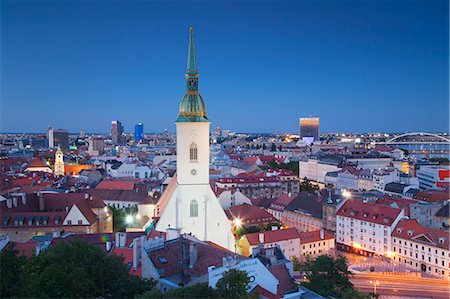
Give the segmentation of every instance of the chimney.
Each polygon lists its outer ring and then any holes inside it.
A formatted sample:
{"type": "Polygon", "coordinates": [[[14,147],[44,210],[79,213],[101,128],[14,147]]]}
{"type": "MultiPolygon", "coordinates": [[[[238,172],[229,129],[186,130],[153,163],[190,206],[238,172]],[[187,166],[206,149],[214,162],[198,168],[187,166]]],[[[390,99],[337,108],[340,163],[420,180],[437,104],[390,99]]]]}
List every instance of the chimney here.
{"type": "Polygon", "coordinates": [[[44,211],[45,207],[45,202],[44,195],[41,193],[38,194],[39,200],[39,211],[42,211],[40,212],[44,211]]]}
{"type": "Polygon", "coordinates": [[[127,240],[127,236],[126,232],[120,232],[119,235],[119,246],[123,248],[124,246],[125,248],[127,240]]]}
{"type": "Polygon", "coordinates": [[[321,227],[320,231],[319,235],[320,233],[320,239],[322,239],[323,241],[324,237],[324,229],[322,228],[321,227]]]}
{"type": "Polygon", "coordinates": [[[170,228],[170,227],[166,229],[166,241],[179,238],[180,236],[180,230],[175,228],[170,228]]]}
{"type": "Polygon", "coordinates": [[[7,208],[12,208],[12,199],[11,198],[7,198],[7,208]]]}
{"type": "Polygon", "coordinates": [[[197,245],[195,242],[191,242],[190,244],[189,251],[189,268],[191,268],[192,269],[195,265],[197,261],[198,255],[197,249],[197,245]]]}
{"type": "Polygon", "coordinates": [[[85,200],[88,200],[89,196],[89,194],[87,193],[85,193],[85,200]]]}
{"type": "Polygon", "coordinates": [[[259,241],[260,243],[264,243],[264,233],[259,233],[259,241]]]}
{"type": "Polygon", "coordinates": [[[109,252],[110,251],[112,246],[111,245],[111,241],[106,241],[106,251],[109,252]]]}
{"type": "Polygon", "coordinates": [[[13,197],[12,201],[13,199],[13,206],[16,207],[17,207],[17,197],[13,197]]]}

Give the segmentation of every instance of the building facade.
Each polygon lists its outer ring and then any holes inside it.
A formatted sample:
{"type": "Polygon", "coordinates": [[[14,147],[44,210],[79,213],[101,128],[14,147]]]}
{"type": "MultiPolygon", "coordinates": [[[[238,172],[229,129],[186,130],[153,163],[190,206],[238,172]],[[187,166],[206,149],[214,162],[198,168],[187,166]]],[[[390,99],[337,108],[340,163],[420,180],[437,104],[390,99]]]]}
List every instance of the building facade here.
{"type": "Polygon", "coordinates": [[[136,145],[138,143],[143,141],[144,139],[144,127],[143,123],[139,123],[135,125],[134,141],[136,145]]]}
{"type": "Polygon", "coordinates": [[[111,123],[111,138],[114,145],[122,145],[124,144],[124,140],[123,136],[124,130],[123,126],[121,122],[117,120],[113,120],[111,123]]]}
{"type": "Polygon", "coordinates": [[[300,118],[300,139],[304,141],[309,143],[313,143],[315,141],[319,141],[320,139],[319,126],[320,128],[320,121],[319,117],[308,117],[306,118],[300,118]]]}
{"type": "Polygon", "coordinates": [[[405,265],[415,270],[420,271],[450,279],[450,259],[449,234],[448,230],[442,230],[423,227],[415,220],[405,220],[398,223],[392,234],[392,257],[394,261],[405,265]]]}
{"type": "Polygon", "coordinates": [[[391,235],[394,228],[397,224],[404,216],[404,210],[396,208],[361,202],[354,200],[347,200],[342,207],[338,210],[336,220],[336,241],[338,249],[368,256],[378,255],[383,256],[387,255],[391,248],[391,235]]]}

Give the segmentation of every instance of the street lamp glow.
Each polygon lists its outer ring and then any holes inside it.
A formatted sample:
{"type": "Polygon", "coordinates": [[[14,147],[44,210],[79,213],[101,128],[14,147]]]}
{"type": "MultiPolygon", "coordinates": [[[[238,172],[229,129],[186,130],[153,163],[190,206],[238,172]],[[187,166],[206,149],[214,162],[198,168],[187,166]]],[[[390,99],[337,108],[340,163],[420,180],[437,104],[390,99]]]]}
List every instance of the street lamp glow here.
{"type": "Polygon", "coordinates": [[[235,218],[233,221],[234,226],[236,227],[240,227],[242,224],[242,222],[240,218],[235,218]]]}
{"type": "Polygon", "coordinates": [[[351,196],[351,192],[347,190],[344,189],[342,192],[342,196],[346,198],[349,198],[351,196]]]}
{"type": "Polygon", "coordinates": [[[353,242],[352,246],[354,247],[352,248],[358,249],[362,249],[362,247],[359,243],[353,242]]]}
{"type": "Polygon", "coordinates": [[[127,215],[125,220],[127,224],[131,224],[133,222],[133,218],[132,215],[127,215]]]}

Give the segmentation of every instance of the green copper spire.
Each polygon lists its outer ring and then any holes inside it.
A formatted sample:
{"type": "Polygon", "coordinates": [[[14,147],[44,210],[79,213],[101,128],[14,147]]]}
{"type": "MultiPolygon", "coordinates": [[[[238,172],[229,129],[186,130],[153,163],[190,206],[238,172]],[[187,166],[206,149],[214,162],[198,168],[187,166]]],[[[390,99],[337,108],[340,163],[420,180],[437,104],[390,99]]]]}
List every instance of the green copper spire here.
{"type": "Polygon", "coordinates": [[[194,42],[194,30],[191,25],[189,33],[189,42],[188,55],[186,75],[186,93],[183,98],[180,104],[178,117],[177,122],[209,122],[207,117],[206,108],[203,100],[201,96],[198,91],[198,78],[199,76],[196,63],[196,58],[194,42]]]}
{"type": "Polygon", "coordinates": [[[195,49],[194,42],[194,30],[192,26],[190,27],[189,38],[188,56],[187,67],[187,73],[190,74],[198,74],[197,70],[196,59],[195,49]]]}

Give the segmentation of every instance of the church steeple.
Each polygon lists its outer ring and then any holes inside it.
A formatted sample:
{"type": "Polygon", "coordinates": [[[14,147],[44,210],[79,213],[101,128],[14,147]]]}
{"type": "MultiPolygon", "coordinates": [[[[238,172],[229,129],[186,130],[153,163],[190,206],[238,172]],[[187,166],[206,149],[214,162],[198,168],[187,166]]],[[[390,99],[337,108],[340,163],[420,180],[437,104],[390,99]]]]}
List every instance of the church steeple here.
{"type": "Polygon", "coordinates": [[[186,76],[186,93],[183,98],[180,104],[178,117],[177,122],[209,122],[207,115],[206,108],[203,100],[201,96],[198,91],[198,78],[199,76],[197,68],[195,47],[194,42],[194,30],[191,25],[189,32],[189,39],[188,54],[186,76]]]}
{"type": "Polygon", "coordinates": [[[198,75],[196,60],[195,46],[194,43],[194,29],[191,25],[189,33],[189,43],[188,52],[187,71],[187,75],[198,75]]]}

